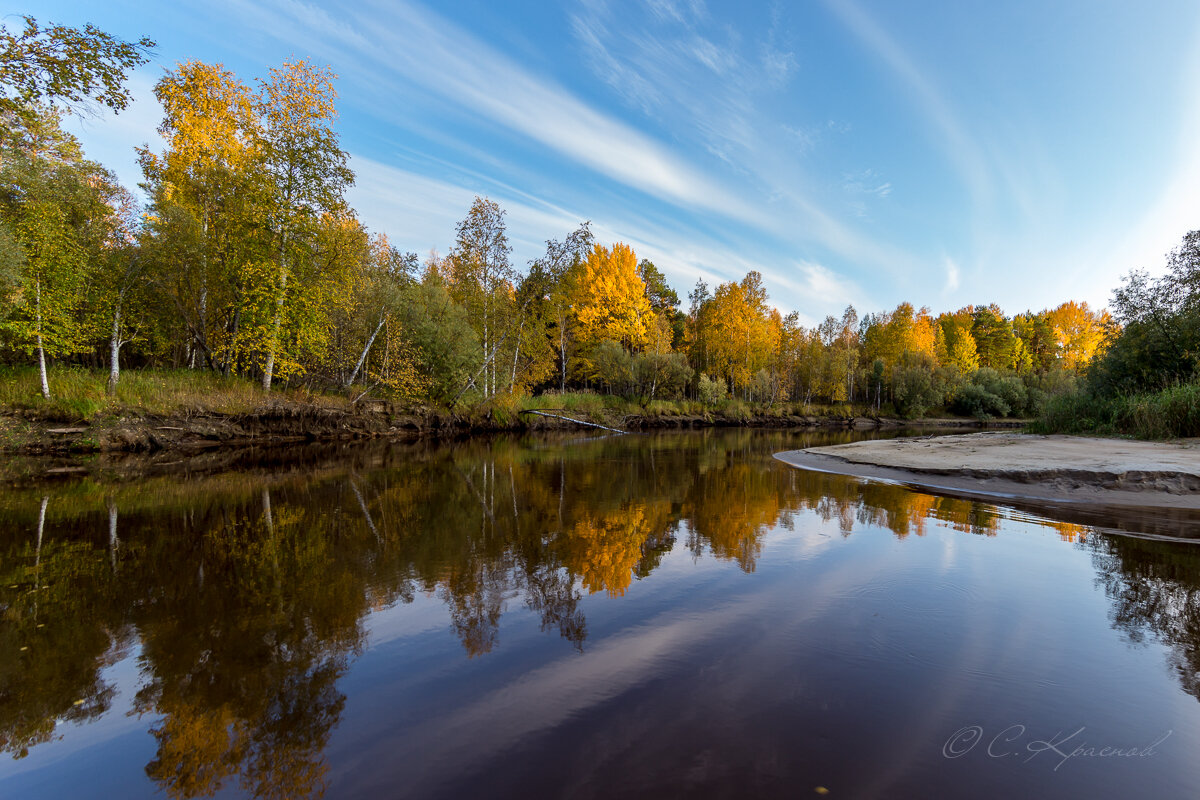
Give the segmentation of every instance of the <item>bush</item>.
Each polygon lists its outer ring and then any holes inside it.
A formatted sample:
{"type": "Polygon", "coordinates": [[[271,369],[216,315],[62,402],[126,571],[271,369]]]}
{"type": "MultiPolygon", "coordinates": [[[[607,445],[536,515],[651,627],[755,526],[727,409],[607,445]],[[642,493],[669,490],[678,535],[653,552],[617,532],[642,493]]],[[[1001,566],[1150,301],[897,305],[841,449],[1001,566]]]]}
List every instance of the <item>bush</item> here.
{"type": "Polygon", "coordinates": [[[1140,438],[1153,439],[1200,436],[1200,385],[1194,382],[1171,387],[1160,392],[1126,399],[1120,406],[1118,411],[1117,424],[1120,429],[1140,438]]]}
{"type": "Polygon", "coordinates": [[[1026,415],[1033,417],[1040,416],[1044,411],[1051,395],[1036,387],[1027,387],[1028,398],[1025,411],[1026,415]]]}
{"type": "Polygon", "coordinates": [[[1041,418],[1029,428],[1036,433],[1118,433],[1117,419],[1119,402],[1115,399],[1101,398],[1086,392],[1051,397],[1047,402],[1041,418]]]}
{"type": "Polygon", "coordinates": [[[941,403],[942,391],[931,369],[922,366],[896,368],[893,377],[893,400],[897,411],[902,417],[911,419],[923,416],[929,409],[937,406],[941,403]]]}
{"type": "Polygon", "coordinates": [[[640,353],[633,358],[633,372],[643,395],[651,395],[652,399],[661,397],[668,398],[680,397],[693,374],[693,370],[689,367],[685,356],[680,353],[640,353]]]}
{"type": "Polygon", "coordinates": [[[1040,390],[1030,388],[1017,376],[1003,374],[992,368],[981,368],[972,373],[967,380],[958,384],[951,394],[949,408],[957,414],[984,419],[1037,413],[1045,402],[1046,394],[1040,390]]]}
{"type": "Polygon", "coordinates": [[[714,406],[724,401],[728,393],[726,382],[723,378],[711,378],[707,375],[702,374],[699,379],[697,393],[701,402],[708,406],[714,406]]]}
{"type": "Polygon", "coordinates": [[[960,386],[952,402],[950,407],[955,413],[980,419],[989,419],[997,416],[1002,417],[1010,414],[1011,408],[1004,399],[976,383],[970,382],[960,386]]]}
{"type": "Polygon", "coordinates": [[[728,419],[744,422],[750,419],[752,415],[749,405],[740,399],[733,398],[724,401],[720,404],[718,409],[723,416],[728,419]]]}
{"type": "Polygon", "coordinates": [[[596,380],[604,384],[610,393],[625,395],[628,394],[634,379],[634,364],[632,355],[620,344],[611,340],[604,340],[595,347],[590,355],[594,376],[596,380]]]}

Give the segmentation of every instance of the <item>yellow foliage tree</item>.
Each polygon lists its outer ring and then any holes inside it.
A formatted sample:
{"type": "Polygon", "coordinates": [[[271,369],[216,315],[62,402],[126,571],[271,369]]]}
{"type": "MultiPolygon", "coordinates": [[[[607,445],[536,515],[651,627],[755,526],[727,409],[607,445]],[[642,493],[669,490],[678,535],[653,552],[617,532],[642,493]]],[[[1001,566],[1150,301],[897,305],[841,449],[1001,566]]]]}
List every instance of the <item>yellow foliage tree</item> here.
{"type": "Polygon", "coordinates": [[[778,349],[781,326],[772,323],[767,304],[767,296],[759,273],[750,271],[740,283],[729,282],[719,286],[710,301],[705,318],[709,365],[714,373],[728,378],[733,390],[746,390],[757,372],[767,366],[778,349]]]}
{"type": "Polygon", "coordinates": [[[628,245],[618,242],[610,250],[598,244],[594,246],[586,261],[581,262],[576,269],[573,282],[573,310],[578,338],[586,346],[593,346],[606,339],[619,342],[628,347],[638,349],[646,345],[653,313],[646,295],[645,286],[637,270],[637,257],[628,245]]]}
{"type": "Polygon", "coordinates": [[[1108,323],[1106,311],[1093,312],[1086,302],[1069,301],[1046,313],[1058,344],[1063,367],[1079,373],[1090,362],[1102,344],[1108,323]]]}

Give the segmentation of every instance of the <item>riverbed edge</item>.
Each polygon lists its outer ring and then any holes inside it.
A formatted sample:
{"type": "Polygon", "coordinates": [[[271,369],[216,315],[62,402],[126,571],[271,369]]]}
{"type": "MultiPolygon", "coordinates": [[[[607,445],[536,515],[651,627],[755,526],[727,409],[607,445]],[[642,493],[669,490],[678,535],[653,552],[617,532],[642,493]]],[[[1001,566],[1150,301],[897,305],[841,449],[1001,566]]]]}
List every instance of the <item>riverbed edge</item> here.
{"type": "MultiPolygon", "coordinates": [[[[283,403],[264,407],[249,413],[227,414],[205,412],[164,415],[127,414],[89,422],[64,423],[11,412],[0,412],[0,452],[9,455],[57,455],[103,453],[153,453],[168,450],[205,450],[215,448],[376,439],[460,438],[474,435],[572,430],[585,428],[569,420],[522,414],[504,420],[494,416],[465,416],[442,411],[398,412],[379,404],[347,410],[283,403]]],[[[593,420],[585,414],[579,417],[586,422],[599,422],[632,432],[728,427],[783,429],[870,430],[908,428],[1016,428],[1026,424],[1019,420],[928,419],[904,420],[886,417],[772,415],[730,416],[712,413],[701,415],[627,415],[614,419],[593,420]]]]}

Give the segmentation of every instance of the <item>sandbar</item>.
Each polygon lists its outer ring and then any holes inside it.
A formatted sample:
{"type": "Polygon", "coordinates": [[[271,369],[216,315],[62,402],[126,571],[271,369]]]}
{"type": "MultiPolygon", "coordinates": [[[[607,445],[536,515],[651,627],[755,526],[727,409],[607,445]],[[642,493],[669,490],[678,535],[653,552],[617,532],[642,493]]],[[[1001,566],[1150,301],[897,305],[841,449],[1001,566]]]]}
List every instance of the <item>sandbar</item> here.
{"type": "Polygon", "coordinates": [[[1021,499],[1059,503],[1187,509],[1200,509],[1200,439],[1152,442],[1104,438],[998,432],[985,432],[962,435],[912,437],[873,440],[778,453],[775,458],[797,467],[857,477],[898,482],[918,488],[990,499],[1021,499]]]}

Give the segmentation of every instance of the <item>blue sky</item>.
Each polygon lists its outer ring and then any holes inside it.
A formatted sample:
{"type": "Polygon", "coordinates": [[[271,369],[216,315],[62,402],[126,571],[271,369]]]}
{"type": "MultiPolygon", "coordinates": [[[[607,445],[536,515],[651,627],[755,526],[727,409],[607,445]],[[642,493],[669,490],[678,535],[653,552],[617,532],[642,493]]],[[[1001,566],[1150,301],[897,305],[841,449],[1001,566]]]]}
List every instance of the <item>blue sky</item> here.
{"type": "Polygon", "coordinates": [[[350,197],[364,223],[406,250],[446,252],[474,194],[487,194],[506,208],[517,268],[588,218],[603,241],[626,241],[661,268],[683,296],[701,276],[711,285],[759,269],[775,304],[812,324],[852,303],[862,312],[888,309],[904,299],[937,311],[996,301],[1009,313],[1080,299],[1103,306],[1122,275],[1133,267],[1156,269],[1186,231],[1200,226],[1200,4],[1193,2],[838,2],[721,3],[696,0],[529,2],[357,2],[342,5],[288,0],[41,2],[23,6],[0,0],[7,26],[21,13],[74,26],[88,21],[127,39],[149,36],[159,43],[153,62],[133,76],[137,101],[126,113],[74,123],[89,153],[134,185],[139,177],[131,146],[157,140],[153,83],[180,59],[220,62],[248,82],[292,55],[330,64],[339,76],[341,136],[359,177],[350,197]]]}

